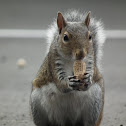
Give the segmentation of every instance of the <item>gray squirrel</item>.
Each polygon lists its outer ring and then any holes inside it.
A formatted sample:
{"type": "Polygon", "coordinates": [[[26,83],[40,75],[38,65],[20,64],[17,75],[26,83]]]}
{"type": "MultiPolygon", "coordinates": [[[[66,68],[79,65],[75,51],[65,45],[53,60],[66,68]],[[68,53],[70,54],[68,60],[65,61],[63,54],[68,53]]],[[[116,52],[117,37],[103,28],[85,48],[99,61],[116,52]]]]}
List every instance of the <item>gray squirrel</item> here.
{"type": "Polygon", "coordinates": [[[33,120],[36,126],[98,126],[100,125],[103,113],[104,101],[104,84],[101,67],[102,47],[105,41],[104,29],[101,21],[98,21],[90,16],[90,12],[84,14],[79,11],[75,10],[70,10],[62,15],[59,11],[56,19],[49,28],[47,33],[48,37],[47,41],[49,45],[45,59],[38,72],[36,77],[33,81],[32,86],[32,90],[30,98],[31,113],[33,118],[33,120]],[[86,65],[86,72],[83,76],[83,81],[76,78],[73,74],[73,64],[75,60],[83,60],[86,65]],[[82,83],[86,83],[85,84],[82,89],[82,83]]]}

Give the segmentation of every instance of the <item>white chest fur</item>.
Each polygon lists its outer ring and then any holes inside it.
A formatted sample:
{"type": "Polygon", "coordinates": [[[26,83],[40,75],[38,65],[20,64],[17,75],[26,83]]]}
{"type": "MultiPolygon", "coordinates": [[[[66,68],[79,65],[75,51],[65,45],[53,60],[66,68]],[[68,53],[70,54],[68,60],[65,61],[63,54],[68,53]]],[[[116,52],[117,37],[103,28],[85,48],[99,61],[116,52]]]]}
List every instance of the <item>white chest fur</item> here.
{"type": "Polygon", "coordinates": [[[89,119],[92,120],[95,118],[92,116],[98,116],[99,115],[102,104],[102,94],[100,86],[97,84],[92,85],[89,89],[88,91],[72,91],[68,93],[61,93],[53,83],[49,83],[51,84],[46,85],[41,88],[35,89],[31,95],[32,101],[33,103],[36,98],[41,102],[41,106],[46,112],[50,121],[56,120],[55,121],[59,124],[64,125],[65,120],[68,119],[72,121],[73,123],[77,121],[76,120],[80,118],[80,116],[84,117],[85,124],[89,123],[88,122],[87,118],[91,118],[89,119]],[[97,115],[94,115],[95,114],[97,115]],[[87,120],[87,123],[86,121],[87,120]]]}

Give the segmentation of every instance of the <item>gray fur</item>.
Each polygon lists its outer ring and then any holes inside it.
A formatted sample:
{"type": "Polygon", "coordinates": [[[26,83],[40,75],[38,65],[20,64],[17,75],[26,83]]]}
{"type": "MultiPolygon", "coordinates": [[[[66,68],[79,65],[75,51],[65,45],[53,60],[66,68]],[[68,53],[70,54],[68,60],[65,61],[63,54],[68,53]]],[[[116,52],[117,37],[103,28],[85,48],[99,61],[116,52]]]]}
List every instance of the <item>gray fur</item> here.
{"type": "MultiPolygon", "coordinates": [[[[65,123],[68,118],[71,122],[72,122],[73,126],[76,124],[76,121],[82,118],[84,126],[94,126],[99,116],[101,110],[102,102],[102,96],[101,87],[100,89],[99,85],[95,84],[87,91],[83,92],[84,91],[74,91],[67,93],[62,93],[56,88],[55,84],[51,83],[48,85],[46,85],[41,88],[36,89],[32,92],[31,96],[31,100],[33,108],[32,107],[33,112],[33,116],[37,116],[36,119],[41,120],[39,121],[44,122],[42,126],[47,126],[45,125],[49,122],[53,124],[53,122],[60,126],[65,126],[65,123]],[[33,111],[37,111],[40,112],[40,115],[35,115],[35,112],[33,111]]],[[[38,125],[36,126],[40,126],[42,125],[38,125]]]]}

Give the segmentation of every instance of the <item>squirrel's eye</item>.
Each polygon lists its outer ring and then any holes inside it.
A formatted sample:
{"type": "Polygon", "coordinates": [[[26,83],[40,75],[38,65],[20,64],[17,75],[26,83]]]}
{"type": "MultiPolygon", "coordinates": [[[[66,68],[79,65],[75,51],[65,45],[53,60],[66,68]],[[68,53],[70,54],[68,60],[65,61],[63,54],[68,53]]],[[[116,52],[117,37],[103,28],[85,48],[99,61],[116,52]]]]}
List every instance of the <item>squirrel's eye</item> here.
{"type": "Polygon", "coordinates": [[[91,34],[90,36],[89,34],[89,40],[93,39],[92,38],[91,34]]]}
{"type": "Polygon", "coordinates": [[[67,42],[69,41],[69,39],[67,35],[65,33],[64,36],[64,41],[67,42]]]}

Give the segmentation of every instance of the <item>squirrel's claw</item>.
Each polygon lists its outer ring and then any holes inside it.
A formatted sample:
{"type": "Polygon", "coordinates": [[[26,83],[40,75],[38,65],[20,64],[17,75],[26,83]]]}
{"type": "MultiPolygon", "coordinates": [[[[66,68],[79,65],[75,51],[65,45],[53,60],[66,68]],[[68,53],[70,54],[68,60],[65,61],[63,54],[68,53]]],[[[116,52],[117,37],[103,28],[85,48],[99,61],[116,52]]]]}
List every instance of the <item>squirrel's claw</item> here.
{"type": "Polygon", "coordinates": [[[70,88],[71,86],[73,90],[80,90],[80,86],[84,85],[82,84],[84,83],[76,82],[70,82],[69,84],[70,88]]]}
{"type": "Polygon", "coordinates": [[[82,85],[84,83],[76,82],[71,82],[70,81],[69,86],[74,87],[78,87],[82,85]]]}
{"type": "Polygon", "coordinates": [[[69,80],[74,79],[76,79],[76,76],[68,76],[68,78],[69,80]]]}
{"type": "Polygon", "coordinates": [[[68,81],[73,82],[82,82],[78,79],[71,79],[68,81]]]}
{"type": "Polygon", "coordinates": [[[79,88],[83,83],[78,79],[76,79],[76,76],[70,76],[68,77],[69,81],[69,86],[73,88],[73,90],[79,90],[79,88]]]}
{"type": "Polygon", "coordinates": [[[83,84],[84,82],[85,84],[86,85],[92,84],[92,77],[89,73],[85,73],[84,76],[83,81],[82,79],[83,84]]]}
{"type": "Polygon", "coordinates": [[[89,73],[85,73],[83,79],[82,80],[76,79],[76,76],[69,76],[68,78],[69,82],[68,82],[70,87],[74,90],[76,90],[83,91],[81,90],[85,91],[89,88],[92,83],[92,77],[89,73]]]}

